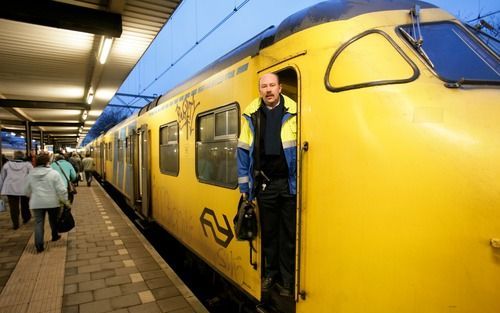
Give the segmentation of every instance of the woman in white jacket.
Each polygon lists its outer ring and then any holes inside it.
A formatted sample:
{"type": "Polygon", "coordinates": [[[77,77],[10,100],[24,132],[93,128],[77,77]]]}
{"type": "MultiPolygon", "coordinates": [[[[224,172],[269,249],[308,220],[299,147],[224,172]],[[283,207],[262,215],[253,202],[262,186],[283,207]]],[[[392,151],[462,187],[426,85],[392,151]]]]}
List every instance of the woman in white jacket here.
{"type": "Polygon", "coordinates": [[[52,233],[52,241],[57,241],[60,237],[56,229],[56,225],[60,209],[60,204],[64,203],[69,206],[66,184],[58,173],[49,166],[50,157],[47,153],[42,153],[36,157],[36,167],[32,170],[28,176],[25,188],[25,192],[30,195],[30,199],[29,204],[35,218],[35,246],[38,252],[44,251],[44,233],[45,213],[47,212],[49,216],[49,222],[52,233]]]}
{"type": "Polygon", "coordinates": [[[27,223],[31,219],[31,214],[29,208],[29,200],[24,191],[24,186],[26,182],[26,177],[33,168],[30,162],[23,161],[24,155],[23,151],[14,151],[14,160],[6,163],[3,167],[0,174],[0,194],[8,197],[11,218],[13,225],[13,229],[15,230],[19,228],[19,213],[21,212],[23,223],[27,223]]]}

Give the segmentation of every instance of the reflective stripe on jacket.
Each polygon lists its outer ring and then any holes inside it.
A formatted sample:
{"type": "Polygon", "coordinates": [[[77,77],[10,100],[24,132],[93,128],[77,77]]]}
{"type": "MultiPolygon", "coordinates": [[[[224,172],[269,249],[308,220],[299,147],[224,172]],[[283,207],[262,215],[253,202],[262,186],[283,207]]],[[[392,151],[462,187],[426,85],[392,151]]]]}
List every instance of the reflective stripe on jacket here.
{"type": "MultiPolygon", "coordinates": [[[[258,111],[261,104],[261,98],[255,98],[245,110],[242,115],[241,127],[241,131],[238,143],[237,164],[238,162],[238,181],[240,192],[249,194],[249,200],[253,200],[255,196],[253,193],[254,186],[253,167],[254,162],[253,157],[255,128],[252,122],[252,114],[258,111]]],[[[284,153],[288,169],[288,175],[289,189],[291,194],[296,194],[296,163],[297,159],[296,142],[296,123],[297,103],[283,94],[285,111],[282,119],[281,134],[280,133],[284,153]]]]}

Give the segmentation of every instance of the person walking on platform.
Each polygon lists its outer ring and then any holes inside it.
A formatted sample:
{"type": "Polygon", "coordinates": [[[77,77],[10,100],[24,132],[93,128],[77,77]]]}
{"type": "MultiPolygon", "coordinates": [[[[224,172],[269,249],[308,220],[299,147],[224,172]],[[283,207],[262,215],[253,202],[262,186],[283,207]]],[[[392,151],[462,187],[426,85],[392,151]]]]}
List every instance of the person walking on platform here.
{"type": "Polygon", "coordinates": [[[50,156],[46,153],[42,153],[36,157],[36,167],[29,173],[25,187],[25,192],[30,195],[29,205],[33,212],[35,219],[35,226],[34,230],[35,236],[35,246],[38,253],[44,251],[44,234],[45,214],[48,213],[49,222],[51,229],[52,241],[56,241],[60,239],[56,226],[57,220],[59,215],[61,202],[70,207],[70,205],[67,199],[68,196],[66,184],[62,177],[53,169],[49,166],[50,156]]]}
{"type": "Polygon", "coordinates": [[[277,281],[281,296],[292,296],[294,279],[295,263],[296,205],[296,118],[297,106],[296,102],[281,93],[281,86],[278,76],[272,72],[264,75],[259,79],[259,89],[260,97],[251,102],[243,113],[237,155],[239,188],[243,198],[251,201],[256,198],[258,204],[262,234],[263,267],[262,292],[268,292],[277,281]]]}
{"type": "Polygon", "coordinates": [[[27,223],[31,218],[31,214],[29,208],[29,199],[24,191],[25,180],[27,176],[33,168],[30,162],[24,161],[24,153],[21,151],[14,151],[14,160],[5,163],[1,170],[0,177],[0,194],[3,196],[7,196],[8,200],[8,205],[10,209],[10,214],[14,230],[19,229],[19,213],[21,213],[23,223],[27,223]]]}
{"type": "Polygon", "coordinates": [[[91,183],[94,170],[95,166],[95,163],[93,159],[90,155],[90,153],[86,153],[86,157],[82,160],[83,169],[85,174],[85,178],[87,183],[87,186],[91,186],[91,183]]]}
{"type": "Polygon", "coordinates": [[[75,184],[77,187],[80,180],[81,182],[81,174],[80,174],[83,170],[82,160],[81,159],[79,155],[75,152],[73,152],[71,156],[68,160],[72,165],[76,172],[77,178],[78,178],[75,183],[75,184]]]}
{"type": "MultiPolygon", "coordinates": [[[[77,176],[72,164],[65,160],[63,154],[56,154],[54,157],[54,161],[51,165],[51,168],[58,172],[61,176],[63,180],[66,184],[68,189],[73,182],[77,181],[77,176]]],[[[74,194],[68,192],[68,199],[72,204],[74,199],[74,194]]]]}

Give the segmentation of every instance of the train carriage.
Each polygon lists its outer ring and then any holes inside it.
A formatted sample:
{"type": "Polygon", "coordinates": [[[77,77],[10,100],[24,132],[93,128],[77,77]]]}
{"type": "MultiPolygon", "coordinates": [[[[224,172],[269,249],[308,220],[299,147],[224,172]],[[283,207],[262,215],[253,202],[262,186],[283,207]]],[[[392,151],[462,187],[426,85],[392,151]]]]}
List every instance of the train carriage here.
{"type": "Polygon", "coordinates": [[[225,277],[255,299],[260,300],[261,260],[260,237],[254,243],[257,251],[251,255],[247,243],[235,241],[232,221],[238,202],[236,152],[241,112],[257,95],[258,76],[270,72],[278,73],[285,94],[298,102],[297,148],[298,152],[297,253],[294,305],[284,311],[309,312],[498,312],[500,283],[500,70],[499,57],[451,15],[426,2],[377,0],[373,1],[325,1],[290,16],[277,27],[269,28],[155,101],[96,141],[101,148],[100,158],[105,158],[105,178],[130,198],[130,202],[141,216],[158,223],[225,277]],[[124,161],[120,161],[119,149],[128,151],[124,161]]]}

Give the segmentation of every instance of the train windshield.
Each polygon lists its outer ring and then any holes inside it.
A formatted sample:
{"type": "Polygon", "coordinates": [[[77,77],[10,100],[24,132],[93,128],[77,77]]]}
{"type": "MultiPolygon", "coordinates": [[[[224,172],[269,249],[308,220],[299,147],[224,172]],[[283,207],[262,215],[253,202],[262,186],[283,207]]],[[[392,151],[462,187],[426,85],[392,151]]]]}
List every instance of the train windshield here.
{"type": "Polygon", "coordinates": [[[489,51],[459,26],[453,23],[447,22],[442,23],[433,23],[398,27],[401,33],[442,79],[448,82],[485,81],[496,83],[500,83],[500,62],[498,56],[489,51]]]}

